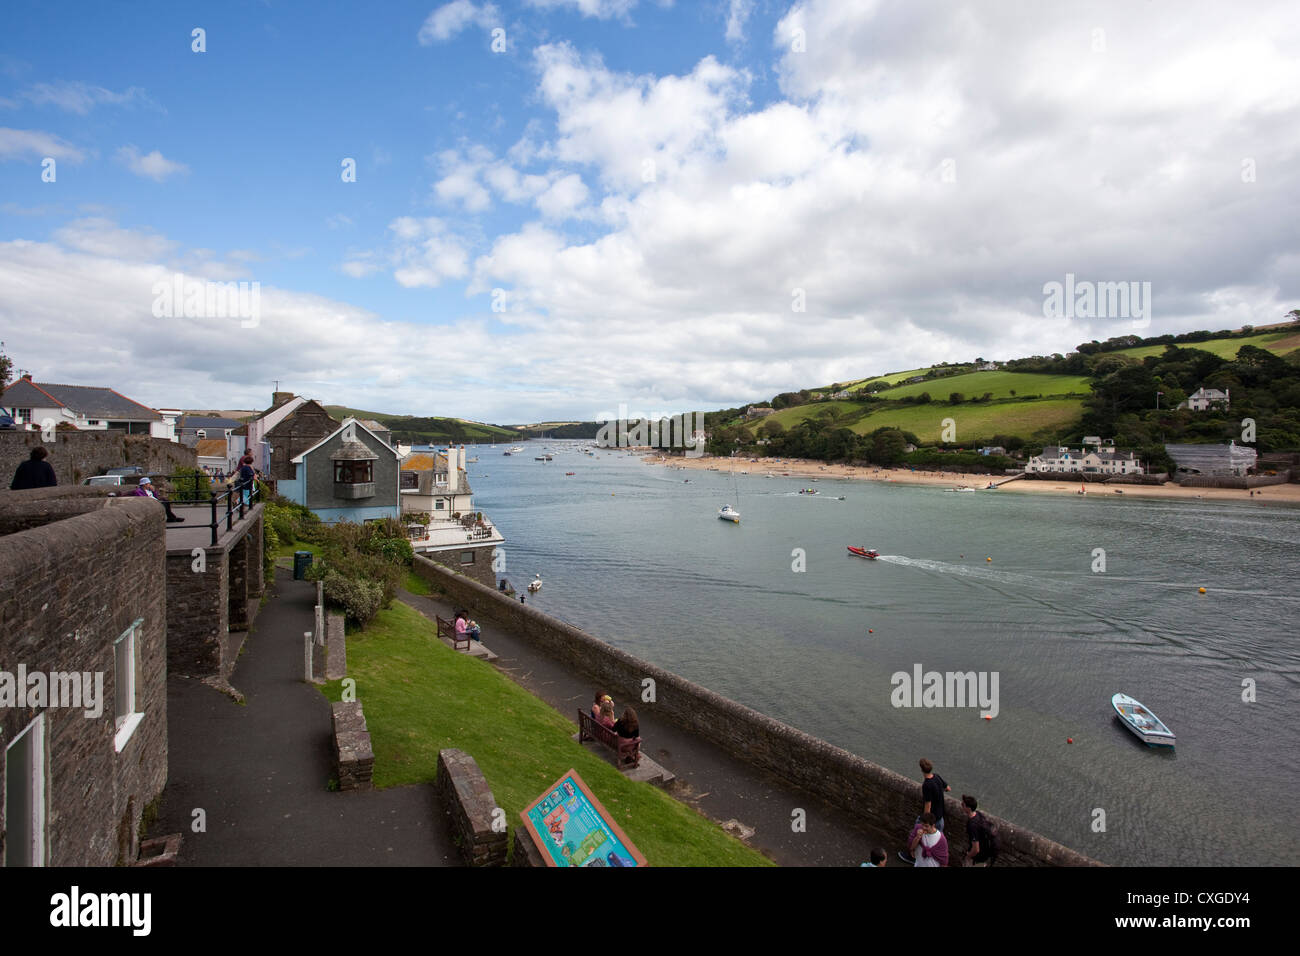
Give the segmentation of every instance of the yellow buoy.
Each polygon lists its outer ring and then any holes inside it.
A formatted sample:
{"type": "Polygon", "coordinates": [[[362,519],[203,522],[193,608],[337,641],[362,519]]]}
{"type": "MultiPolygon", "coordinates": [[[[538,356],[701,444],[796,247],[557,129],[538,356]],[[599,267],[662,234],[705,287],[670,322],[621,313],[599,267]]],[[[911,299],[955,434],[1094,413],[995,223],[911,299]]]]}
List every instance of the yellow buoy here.
{"type": "Polygon", "coordinates": [[[1207,593],[1205,588],[1201,586],[1198,590],[1198,593],[1203,594],[1207,593]]]}
{"type": "Polygon", "coordinates": [[[991,562],[991,557],[986,557],[986,561],[989,562],[991,562]]]}

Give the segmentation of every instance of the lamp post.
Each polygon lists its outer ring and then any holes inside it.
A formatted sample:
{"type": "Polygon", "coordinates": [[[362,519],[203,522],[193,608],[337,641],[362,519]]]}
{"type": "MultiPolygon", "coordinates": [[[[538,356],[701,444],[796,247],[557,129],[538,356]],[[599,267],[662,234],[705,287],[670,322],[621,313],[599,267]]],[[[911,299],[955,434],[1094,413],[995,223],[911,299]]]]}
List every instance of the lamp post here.
{"type": "Polygon", "coordinates": [[[1156,409],[1158,412],[1160,407],[1159,404],[1160,398],[1163,394],[1163,392],[1157,391],[1156,394],[1156,409]]]}

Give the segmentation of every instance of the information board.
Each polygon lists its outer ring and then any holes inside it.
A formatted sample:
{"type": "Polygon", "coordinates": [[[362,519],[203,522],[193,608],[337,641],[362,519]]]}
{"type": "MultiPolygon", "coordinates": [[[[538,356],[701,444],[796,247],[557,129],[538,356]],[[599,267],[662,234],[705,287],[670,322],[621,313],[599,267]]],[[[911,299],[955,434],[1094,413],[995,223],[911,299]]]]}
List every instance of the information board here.
{"type": "Polygon", "coordinates": [[[575,771],[571,769],[520,814],[525,828],[549,866],[612,866],[623,867],[648,866],[646,859],[629,840],[575,771]]]}

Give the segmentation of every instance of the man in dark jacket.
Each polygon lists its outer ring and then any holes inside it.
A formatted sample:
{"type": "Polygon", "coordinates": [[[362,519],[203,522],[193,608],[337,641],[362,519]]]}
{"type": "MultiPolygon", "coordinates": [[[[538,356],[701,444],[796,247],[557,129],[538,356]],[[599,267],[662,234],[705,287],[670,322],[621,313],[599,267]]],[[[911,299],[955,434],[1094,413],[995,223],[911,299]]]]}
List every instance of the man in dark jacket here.
{"type": "Polygon", "coordinates": [[[48,455],[47,450],[40,445],[31,450],[29,460],[20,464],[17,469],[11,485],[11,490],[18,490],[57,486],[57,480],[53,467],[45,460],[48,455]]]}

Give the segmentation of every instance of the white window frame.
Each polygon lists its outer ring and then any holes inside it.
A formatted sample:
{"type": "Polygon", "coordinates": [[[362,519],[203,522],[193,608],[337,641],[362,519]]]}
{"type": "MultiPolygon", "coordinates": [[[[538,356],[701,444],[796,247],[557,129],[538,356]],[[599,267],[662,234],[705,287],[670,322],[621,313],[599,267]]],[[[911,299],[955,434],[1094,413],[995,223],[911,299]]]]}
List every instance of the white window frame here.
{"type": "Polygon", "coordinates": [[[136,709],[136,674],[137,668],[136,639],[143,621],[141,617],[135,620],[113,643],[114,651],[115,732],[114,743],[115,752],[121,753],[145,715],[136,709]]]}
{"type": "Polygon", "coordinates": [[[14,408],[14,418],[16,423],[29,424],[32,422],[33,408],[14,408]]]}
{"type": "MultiPolygon", "coordinates": [[[[46,865],[46,792],[47,762],[44,712],[36,716],[14,739],[5,749],[4,767],[7,774],[9,759],[18,742],[30,733],[35,736],[28,742],[34,747],[35,759],[35,771],[32,782],[32,818],[30,822],[32,831],[31,844],[28,848],[32,866],[42,867],[46,865]]],[[[3,810],[6,829],[13,830],[8,826],[10,795],[6,786],[3,810]]],[[[5,863],[4,857],[0,857],[0,866],[5,863]]]]}

